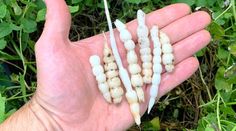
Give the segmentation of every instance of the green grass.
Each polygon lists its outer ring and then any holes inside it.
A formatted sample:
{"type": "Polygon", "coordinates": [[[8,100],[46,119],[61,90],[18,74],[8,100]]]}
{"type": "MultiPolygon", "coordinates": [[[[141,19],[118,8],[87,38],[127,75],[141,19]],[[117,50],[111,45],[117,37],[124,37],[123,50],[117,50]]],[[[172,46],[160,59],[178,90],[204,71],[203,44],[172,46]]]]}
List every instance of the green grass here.
{"type": "MultiPolygon", "coordinates": [[[[136,17],[136,12],[140,7],[147,13],[170,4],[178,2],[183,2],[189,4],[193,10],[197,7],[202,7],[200,10],[208,11],[212,16],[213,21],[207,29],[211,32],[212,40],[209,46],[198,52],[196,55],[200,62],[200,68],[191,78],[163,97],[154,108],[150,115],[145,114],[142,119],[143,122],[141,126],[142,130],[156,130],[160,129],[173,130],[182,130],[191,129],[203,131],[219,130],[236,131],[236,75],[236,66],[235,62],[236,50],[236,8],[234,0],[141,0],[118,0],[116,1],[112,0],[109,5],[114,9],[111,11],[112,19],[119,18],[125,21],[129,21],[136,17]]],[[[34,51],[34,46],[42,31],[46,9],[44,3],[40,0],[1,0],[0,3],[0,93],[0,123],[28,101],[36,89],[36,67],[34,51]]],[[[93,0],[67,0],[72,16],[72,24],[70,38],[73,41],[95,35],[105,30],[108,30],[104,13],[103,4],[101,1],[93,0]]],[[[135,126],[128,130],[140,130],[135,126]]]]}

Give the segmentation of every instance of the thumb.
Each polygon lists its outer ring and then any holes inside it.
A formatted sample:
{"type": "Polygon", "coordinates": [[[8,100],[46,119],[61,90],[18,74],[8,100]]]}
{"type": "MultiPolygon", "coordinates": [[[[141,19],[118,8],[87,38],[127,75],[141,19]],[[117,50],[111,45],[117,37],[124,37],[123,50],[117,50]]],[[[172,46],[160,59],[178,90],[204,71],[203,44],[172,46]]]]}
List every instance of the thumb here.
{"type": "Polygon", "coordinates": [[[68,39],[69,32],[71,23],[71,16],[67,5],[65,1],[66,0],[45,0],[46,6],[47,7],[46,20],[45,27],[42,35],[44,36],[51,37],[57,37],[61,38],[60,37],[64,39],[68,39]]]}

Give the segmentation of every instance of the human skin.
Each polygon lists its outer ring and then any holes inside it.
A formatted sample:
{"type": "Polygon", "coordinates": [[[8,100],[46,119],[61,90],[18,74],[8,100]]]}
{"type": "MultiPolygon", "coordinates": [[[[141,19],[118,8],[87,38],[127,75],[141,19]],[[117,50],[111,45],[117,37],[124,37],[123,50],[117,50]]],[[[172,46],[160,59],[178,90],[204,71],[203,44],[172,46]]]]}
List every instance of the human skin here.
{"type": "MultiPolygon", "coordinates": [[[[95,54],[102,57],[104,38],[102,34],[97,35],[86,39],[75,42],[71,42],[68,37],[71,23],[71,17],[66,4],[64,0],[45,0],[47,7],[46,23],[42,34],[36,44],[35,48],[37,68],[37,89],[32,99],[24,106],[9,118],[0,126],[0,130],[40,130],[97,130],[125,130],[135,123],[130,111],[129,106],[124,96],[122,103],[116,105],[107,103],[99,91],[89,63],[89,57],[95,54]]],[[[153,12],[147,15],[147,24],[149,28],[155,24],[159,26],[163,32],[169,36],[174,49],[175,63],[175,69],[173,73],[169,73],[163,72],[158,97],[159,98],[168,92],[188,78],[196,71],[199,65],[198,61],[192,55],[208,44],[211,38],[209,32],[204,29],[211,22],[210,15],[202,11],[191,13],[190,7],[185,4],[173,4],[153,12]]],[[[118,33],[115,29],[115,34],[118,48],[124,67],[127,67],[126,55],[126,51],[122,43],[119,39],[118,33]]],[[[133,20],[127,24],[128,30],[130,30],[134,41],[137,41],[136,31],[137,25],[137,21],[133,20]]],[[[146,101],[140,105],[142,115],[147,109],[149,94],[149,86],[143,86],[146,101]]],[[[109,35],[106,34],[109,40],[109,35]]]]}

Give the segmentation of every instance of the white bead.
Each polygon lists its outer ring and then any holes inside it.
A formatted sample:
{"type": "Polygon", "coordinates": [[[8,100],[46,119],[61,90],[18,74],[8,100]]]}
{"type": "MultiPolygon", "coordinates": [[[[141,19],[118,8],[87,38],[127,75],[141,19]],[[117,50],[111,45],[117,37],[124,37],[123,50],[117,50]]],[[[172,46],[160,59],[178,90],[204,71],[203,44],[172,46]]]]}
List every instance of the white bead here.
{"type": "Polygon", "coordinates": [[[115,104],[117,104],[121,102],[122,101],[122,97],[117,97],[119,98],[113,98],[114,105],[115,104]]]}
{"type": "Polygon", "coordinates": [[[152,85],[150,88],[150,96],[155,98],[156,96],[157,98],[157,93],[158,93],[157,89],[159,89],[156,87],[160,85],[152,85]]]}
{"type": "Polygon", "coordinates": [[[150,42],[148,38],[147,37],[145,38],[139,38],[139,40],[138,40],[140,44],[140,47],[143,48],[149,48],[150,46],[150,42]]]}
{"type": "Polygon", "coordinates": [[[94,75],[97,76],[104,73],[104,70],[102,66],[100,65],[96,65],[98,66],[94,66],[92,69],[94,75]]]}
{"type": "Polygon", "coordinates": [[[147,55],[151,54],[151,49],[149,48],[141,48],[140,50],[140,54],[143,55],[147,55]]]}
{"type": "Polygon", "coordinates": [[[154,48],[153,50],[153,54],[157,56],[157,55],[161,55],[162,52],[160,47],[158,48],[154,48]]]}
{"type": "Polygon", "coordinates": [[[140,9],[137,11],[137,15],[138,25],[145,25],[145,13],[141,10],[140,9]]]}
{"type": "Polygon", "coordinates": [[[96,81],[97,79],[98,83],[102,83],[106,81],[106,77],[105,74],[98,74],[100,75],[96,76],[96,81]]]}
{"type": "Polygon", "coordinates": [[[143,69],[148,69],[152,68],[152,63],[150,62],[144,62],[142,65],[143,69]]]}
{"type": "Polygon", "coordinates": [[[174,59],[174,55],[171,53],[167,53],[169,54],[163,54],[162,59],[164,60],[162,60],[164,65],[171,64],[173,63],[174,59]]]}
{"type": "Polygon", "coordinates": [[[109,87],[107,83],[108,82],[103,82],[105,83],[100,83],[98,86],[100,91],[103,93],[109,92],[109,87]]]}
{"type": "Polygon", "coordinates": [[[129,50],[134,50],[135,46],[135,43],[131,40],[126,41],[124,43],[124,47],[125,45],[126,50],[131,51],[129,50]]]}
{"type": "Polygon", "coordinates": [[[112,54],[110,49],[105,47],[103,51],[103,55],[106,57],[107,57],[112,54]]]}
{"type": "Polygon", "coordinates": [[[152,81],[152,75],[145,75],[143,78],[144,83],[150,84],[152,81]]]}
{"type": "Polygon", "coordinates": [[[143,69],[142,72],[144,75],[150,75],[151,77],[152,73],[152,69],[148,68],[150,69],[143,69]]]}
{"type": "Polygon", "coordinates": [[[131,90],[126,92],[126,97],[128,101],[128,103],[132,104],[133,103],[137,103],[138,99],[135,91],[131,90]]]}
{"type": "Polygon", "coordinates": [[[109,78],[112,78],[118,76],[119,74],[117,70],[111,70],[106,72],[106,76],[109,78]]]}
{"type": "Polygon", "coordinates": [[[100,60],[99,56],[95,55],[94,55],[90,57],[89,60],[90,64],[93,66],[100,65],[100,60]]]}
{"type": "Polygon", "coordinates": [[[129,64],[136,63],[138,62],[138,58],[134,50],[130,51],[127,53],[127,60],[129,64]]]}
{"type": "Polygon", "coordinates": [[[137,103],[132,103],[130,106],[130,108],[132,112],[133,113],[138,115],[139,111],[139,104],[137,103]]]}
{"type": "Polygon", "coordinates": [[[160,40],[162,44],[169,44],[170,43],[170,39],[169,38],[164,32],[160,32],[160,40]]]}
{"type": "Polygon", "coordinates": [[[134,87],[138,87],[143,86],[143,82],[142,77],[140,74],[135,74],[137,75],[131,75],[131,82],[134,87]]]}
{"type": "Polygon", "coordinates": [[[113,78],[108,80],[108,84],[111,88],[118,87],[121,85],[121,81],[120,81],[119,77],[115,77],[113,78]]]}
{"type": "Polygon", "coordinates": [[[137,29],[137,36],[140,37],[148,37],[149,32],[147,31],[149,31],[147,27],[148,26],[141,26],[139,25],[137,29]]]}
{"type": "Polygon", "coordinates": [[[171,44],[163,44],[162,47],[162,51],[164,54],[167,53],[172,53],[173,51],[171,44]]]}
{"type": "Polygon", "coordinates": [[[107,71],[112,70],[116,70],[117,68],[117,64],[114,62],[110,62],[112,63],[106,63],[108,64],[104,65],[105,70],[107,71]]]}
{"type": "Polygon", "coordinates": [[[161,63],[161,56],[156,56],[156,54],[153,58],[153,62],[154,64],[157,63],[161,63]]]}
{"type": "Polygon", "coordinates": [[[112,98],[118,98],[122,96],[123,94],[123,89],[120,87],[118,88],[111,89],[110,93],[111,93],[112,98]]]}
{"type": "Polygon", "coordinates": [[[111,97],[110,92],[105,92],[107,93],[103,93],[103,96],[107,102],[111,103],[111,97]]]}
{"type": "Polygon", "coordinates": [[[152,27],[150,31],[151,33],[151,38],[157,38],[158,34],[159,34],[159,30],[157,25],[156,25],[152,26],[152,27]]]}
{"type": "Polygon", "coordinates": [[[129,31],[127,30],[121,30],[120,34],[120,38],[122,42],[124,42],[132,39],[132,37],[129,31]]]}
{"type": "Polygon", "coordinates": [[[152,55],[142,55],[141,58],[142,61],[145,62],[151,62],[152,60],[152,55]]]}
{"type": "Polygon", "coordinates": [[[174,69],[174,65],[165,65],[165,68],[167,72],[172,72],[174,69]]]}
{"type": "Polygon", "coordinates": [[[156,73],[160,74],[161,72],[162,74],[162,65],[159,63],[155,63],[157,64],[154,64],[153,68],[153,72],[156,73]]]}
{"type": "Polygon", "coordinates": [[[128,68],[131,75],[132,74],[137,74],[141,72],[141,67],[137,64],[129,64],[128,68]]]}
{"type": "Polygon", "coordinates": [[[103,60],[105,63],[110,63],[115,61],[115,60],[114,56],[109,56],[111,57],[104,57],[103,60]]]}
{"type": "Polygon", "coordinates": [[[126,29],[126,25],[119,20],[117,18],[116,21],[114,23],[118,30],[119,31],[126,29]]]}
{"type": "Polygon", "coordinates": [[[154,74],[152,78],[152,84],[157,86],[158,85],[160,84],[161,79],[161,75],[159,74],[154,74]]]}

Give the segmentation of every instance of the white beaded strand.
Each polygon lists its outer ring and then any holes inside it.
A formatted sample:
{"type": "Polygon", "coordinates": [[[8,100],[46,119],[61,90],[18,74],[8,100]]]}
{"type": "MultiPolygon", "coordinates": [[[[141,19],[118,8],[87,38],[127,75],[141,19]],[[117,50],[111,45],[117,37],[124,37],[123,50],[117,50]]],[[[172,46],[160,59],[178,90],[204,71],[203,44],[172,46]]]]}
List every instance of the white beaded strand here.
{"type": "Polygon", "coordinates": [[[159,30],[157,26],[153,26],[151,29],[151,38],[154,46],[153,53],[154,54],[153,61],[153,71],[152,84],[150,88],[150,98],[148,108],[148,114],[149,114],[151,110],[155,103],[156,98],[158,94],[159,87],[161,79],[162,66],[161,65],[161,45],[158,34],[159,34],[159,30]]]}
{"type": "MultiPolygon", "coordinates": [[[[132,85],[135,89],[138,96],[138,98],[140,102],[144,102],[144,93],[142,88],[143,84],[143,80],[141,74],[141,68],[138,64],[138,58],[136,53],[134,49],[128,48],[127,51],[127,61],[129,65],[134,67],[131,71],[129,67],[129,71],[131,74],[131,81],[132,85]],[[134,65],[136,66],[133,66],[134,65]]],[[[134,42],[132,41],[132,37],[130,32],[126,29],[126,25],[119,20],[117,20],[114,22],[117,28],[120,33],[120,38],[122,42],[127,46],[124,47],[130,47],[125,44],[132,44],[131,48],[132,47],[135,46],[134,42]]]]}
{"type": "Polygon", "coordinates": [[[169,37],[163,32],[160,32],[160,40],[162,44],[162,50],[163,56],[162,56],[164,67],[165,65],[165,70],[168,72],[172,72],[174,69],[174,58],[172,46],[171,46],[169,37]]]}
{"type": "Polygon", "coordinates": [[[145,15],[146,15],[142,10],[138,10],[137,12],[137,16],[138,26],[137,31],[138,41],[140,45],[140,51],[142,63],[142,66],[143,70],[151,70],[149,71],[144,71],[142,72],[144,76],[143,75],[143,79],[144,83],[150,84],[152,80],[152,58],[150,44],[149,37],[148,39],[149,32],[148,28],[145,23],[145,15]],[[148,64],[150,65],[148,66],[144,66],[148,64]]]}
{"type": "Polygon", "coordinates": [[[127,70],[123,67],[121,59],[119,55],[118,50],[117,48],[115,39],[113,30],[112,25],[108,8],[106,0],[104,0],[105,12],[107,20],[110,33],[110,40],[113,53],[117,64],[119,69],[119,74],[122,81],[127,92],[126,93],[126,99],[127,99],[130,106],[130,109],[135,121],[138,126],[142,123],[141,122],[140,110],[137,95],[133,89],[132,88],[131,83],[127,70]]]}
{"type": "Polygon", "coordinates": [[[104,74],[104,70],[100,63],[100,58],[98,57],[100,56],[94,55],[90,57],[89,61],[92,67],[92,70],[93,74],[96,78],[98,85],[98,87],[100,91],[103,95],[103,96],[108,103],[112,103],[110,91],[109,93],[109,87],[107,82],[106,81],[106,75],[104,74]]]}
{"type": "Polygon", "coordinates": [[[111,50],[108,46],[107,41],[105,34],[104,33],[104,38],[105,38],[103,54],[104,64],[106,75],[108,83],[110,90],[111,96],[113,99],[113,103],[117,104],[121,102],[122,101],[122,97],[124,93],[124,92],[121,86],[121,82],[119,77],[119,73],[117,69],[117,65],[116,65],[114,57],[111,50]]]}

